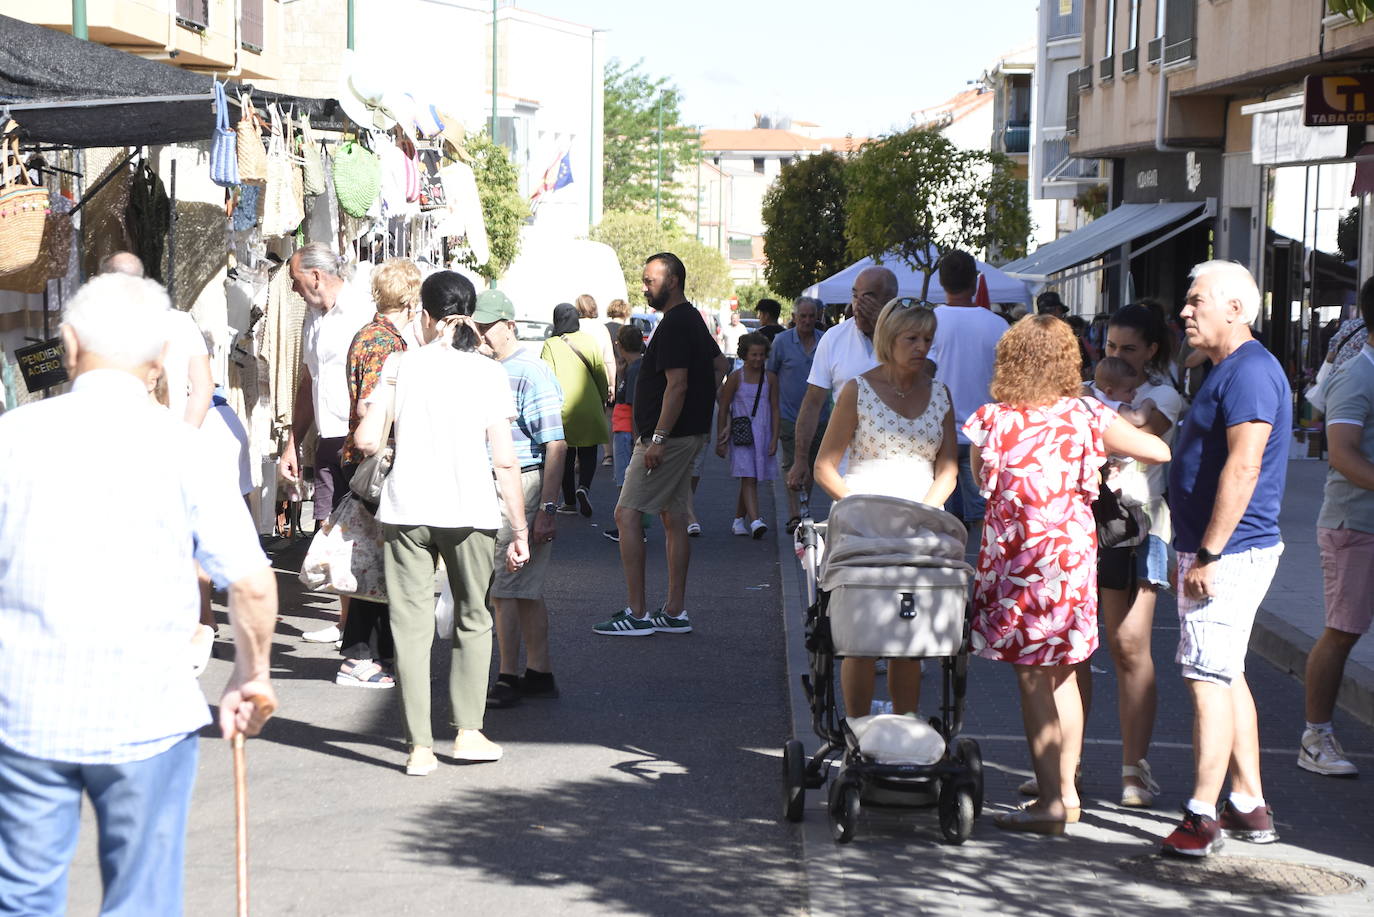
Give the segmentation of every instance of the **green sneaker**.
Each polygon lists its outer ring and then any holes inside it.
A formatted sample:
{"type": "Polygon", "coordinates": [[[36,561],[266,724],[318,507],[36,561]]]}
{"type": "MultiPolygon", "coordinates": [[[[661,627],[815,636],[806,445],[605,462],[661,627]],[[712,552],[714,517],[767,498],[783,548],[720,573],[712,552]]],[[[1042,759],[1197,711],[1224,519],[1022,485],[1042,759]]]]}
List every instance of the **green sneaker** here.
{"type": "Polygon", "coordinates": [[[617,636],[651,636],[657,631],[649,616],[642,618],[637,618],[626,608],[609,619],[593,626],[594,632],[602,635],[617,636]]]}
{"type": "Polygon", "coordinates": [[[673,616],[668,614],[661,608],[648,618],[655,632],[682,634],[690,633],[693,629],[685,610],[680,616],[673,616]]]}

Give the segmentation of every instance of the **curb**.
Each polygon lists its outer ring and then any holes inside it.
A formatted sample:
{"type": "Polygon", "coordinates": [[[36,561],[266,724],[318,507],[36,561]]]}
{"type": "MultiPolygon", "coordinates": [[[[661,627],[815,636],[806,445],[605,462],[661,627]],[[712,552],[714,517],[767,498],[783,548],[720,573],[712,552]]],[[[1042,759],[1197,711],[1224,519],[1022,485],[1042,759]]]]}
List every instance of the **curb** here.
{"type": "MultiPolygon", "coordinates": [[[[1277,615],[1261,607],[1257,613],[1253,627],[1249,648],[1274,666],[1292,675],[1300,682],[1304,681],[1306,660],[1315,640],[1277,615]]],[[[1338,707],[1367,726],[1374,727],[1374,671],[1360,663],[1348,659],[1338,696],[1338,707]]]]}

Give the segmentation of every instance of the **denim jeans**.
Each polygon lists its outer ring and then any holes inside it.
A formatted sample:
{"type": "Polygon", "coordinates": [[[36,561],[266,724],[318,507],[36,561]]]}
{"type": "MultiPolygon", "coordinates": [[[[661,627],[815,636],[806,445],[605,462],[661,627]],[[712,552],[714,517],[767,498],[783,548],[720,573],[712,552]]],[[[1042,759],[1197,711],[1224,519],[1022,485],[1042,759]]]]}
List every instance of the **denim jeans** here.
{"type": "Polygon", "coordinates": [[[97,818],[99,857],[103,888],[102,917],[179,917],[183,912],[185,828],[197,766],[198,736],[192,733],[166,751],[145,760],[120,764],[84,765],[31,758],[0,745],[0,915],[61,915],[67,912],[67,872],[77,844],[82,792],[88,794],[97,818]]]}
{"type": "Polygon", "coordinates": [[[982,523],[985,513],[985,503],[971,469],[969,444],[962,443],[957,446],[958,464],[958,478],[955,490],[943,508],[966,523],[982,523]]]}

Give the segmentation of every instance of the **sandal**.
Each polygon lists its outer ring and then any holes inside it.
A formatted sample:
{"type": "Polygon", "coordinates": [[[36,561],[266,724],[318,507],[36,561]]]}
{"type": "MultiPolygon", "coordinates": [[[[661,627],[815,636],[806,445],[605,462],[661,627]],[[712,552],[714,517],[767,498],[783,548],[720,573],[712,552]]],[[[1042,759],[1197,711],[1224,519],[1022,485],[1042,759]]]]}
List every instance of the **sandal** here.
{"type": "MultiPolygon", "coordinates": [[[[1081,819],[1082,807],[1078,806],[1071,807],[1065,806],[1066,816],[1064,820],[1066,824],[1077,824],[1081,819]]],[[[1034,798],[1022,802],[1017,805],[1018,810],[1027,810],[1038,802],[1038,798],[1034,798]]]]}
{"type": "Polygon", "coordinates": [[[335,677],[336,684],[367,689],[389,689],[395,687],[395,680],[380,665],[371,660],[346,660],[335,677]]]}
{"type": "MultiPolygon", "coordinates": [[[[1023,796],[1038,797],[1040,794],[1037,779],[1033,776],[1018,786],[1018,793],[1023,796]]],[[[1075,769],[1075,773],[1074,784],[1076,789],[1081,789],[1081,778],[1082,772],[1080,763],[1075,769]]]]}
{"type": "Polygon", "coordinates": [[[1122,785],[1121,804],[1128,807],[1147,808],[1152,807],[1156,797],[1161,791],[1159,784],[1155,781],[1147,761],[1142,758],[1134,766],[1128,765],[1122,767],[1122,778],[1131,777],[1141,780],[1144,786],[1122,785]]]}
{"type": "Polygon", "coordinates": [[[1066,828],[1066,819],[1051,819],[1024,809],[1020,809],[1010,812],[999,812],[994,815],[994,824],[1002,830],[1035,833],[1054,836],[1064,835],[1066,828]]]}

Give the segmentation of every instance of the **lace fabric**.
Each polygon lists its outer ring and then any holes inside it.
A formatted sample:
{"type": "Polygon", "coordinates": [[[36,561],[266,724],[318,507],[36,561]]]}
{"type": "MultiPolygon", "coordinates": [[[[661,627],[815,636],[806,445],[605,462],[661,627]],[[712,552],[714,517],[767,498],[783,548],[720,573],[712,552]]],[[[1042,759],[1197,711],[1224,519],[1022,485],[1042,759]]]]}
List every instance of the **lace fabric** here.
{"type": "Polygon", "coordinates": [[[849,448],[849,464],[845,479],[852,492],[880,494],[918,501],[923,500],[933,480],[933,466],[941,445],[944,418],[950,407],[949,392],[942,383],[933,382],[927,407],[916,418],[906,418],[887,405],[862,375],[856,379],[858,424],[849,448]]]}

